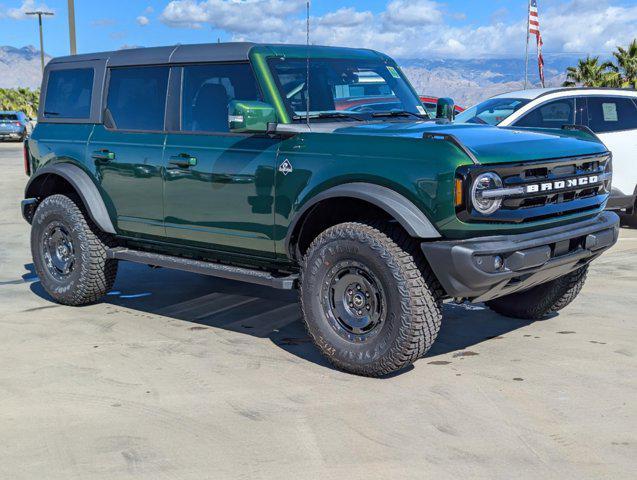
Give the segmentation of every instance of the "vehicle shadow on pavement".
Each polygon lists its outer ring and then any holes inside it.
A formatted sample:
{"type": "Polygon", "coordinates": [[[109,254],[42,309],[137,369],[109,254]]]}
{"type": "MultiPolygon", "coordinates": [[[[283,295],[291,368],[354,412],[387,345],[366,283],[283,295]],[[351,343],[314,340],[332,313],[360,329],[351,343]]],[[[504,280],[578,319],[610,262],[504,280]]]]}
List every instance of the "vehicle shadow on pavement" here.
{"type": "MultiPolygon", "coordinates": [[[[300,358],[328,368],[332,368],[311,342],[301,319],[297,291],[282,291],[254,285],[166,269],[152,269],[146,266],[120,261],[116,284],[103,301],[108,304],[141,312],[168,317],[184,321],[185,328],[196,330],[218,328],[238,332],[260,338],[268,338],[280,348],[300,358]]],[[[463,351],[484,342],[496,341],[507,333],[526,326],[529,322],[505,318],[491,311],[483,305],[460,305],[445,303],[444,308],[444,319],[438,338],[426,358],[463,351]]],[[[30,288],[38,296],[52,301],[38,281],[33,281],[30,288]]],[[[25,269],[32,273],[33,265],[25,265],[25,269]]]]}

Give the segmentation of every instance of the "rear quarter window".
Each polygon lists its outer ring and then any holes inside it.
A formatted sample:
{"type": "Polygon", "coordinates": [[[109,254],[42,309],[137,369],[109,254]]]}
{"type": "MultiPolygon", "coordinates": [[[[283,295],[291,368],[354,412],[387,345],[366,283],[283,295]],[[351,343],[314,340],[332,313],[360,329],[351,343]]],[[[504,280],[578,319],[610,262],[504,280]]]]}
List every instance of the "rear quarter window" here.
{"type": "Polygon", "coordinates": [[[92,68],[58,70],[50,71],[47,84],[45,104],[43,113],[45,118],[60,118],[87,119],[90,117],[94,72],[92,68]]]}
{"type": "Polygon", "coordinates": [[[606,133],[626,130],[637,129],[637,107],[633,100],[629,98],[609,97],[588,97],[588,104],[589,126],[595,133],[606,133]]]}

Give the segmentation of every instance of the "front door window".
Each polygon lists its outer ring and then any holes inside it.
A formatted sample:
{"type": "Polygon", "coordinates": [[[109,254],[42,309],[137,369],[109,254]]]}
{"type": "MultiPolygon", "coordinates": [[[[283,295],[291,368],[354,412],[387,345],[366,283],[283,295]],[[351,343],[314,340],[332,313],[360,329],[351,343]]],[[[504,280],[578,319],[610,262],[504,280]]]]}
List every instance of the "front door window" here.
{"type": "Polygon", "coordinates": [[[518,127],[530,127],[539,128],[560,129],[565,125],[571,125],[575,123],[575,101],[572,97],[565,99],[560,99],[548,102],[536,108],[528,113],[514,124],[518,127]]]}

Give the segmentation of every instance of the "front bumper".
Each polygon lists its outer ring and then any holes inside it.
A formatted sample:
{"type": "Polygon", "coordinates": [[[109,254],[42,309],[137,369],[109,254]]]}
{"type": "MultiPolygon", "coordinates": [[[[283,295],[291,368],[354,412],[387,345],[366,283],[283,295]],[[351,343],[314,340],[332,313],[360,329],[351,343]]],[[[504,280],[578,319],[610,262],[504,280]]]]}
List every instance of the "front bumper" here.
{"type": "Polygon", "coordinates": [[[482,302],[527,289],[563,276],[587,264],[616,243],[619,233],[619,218],[615,213],[606,211],[589,220],[565,226],[523,234],[485,237],[456,241],[424,242],[421,247],[431,267],[449,297],[467,298],[473,302],[482,302]],[[498,268],[499,259],[503,265],[498,268]]]}

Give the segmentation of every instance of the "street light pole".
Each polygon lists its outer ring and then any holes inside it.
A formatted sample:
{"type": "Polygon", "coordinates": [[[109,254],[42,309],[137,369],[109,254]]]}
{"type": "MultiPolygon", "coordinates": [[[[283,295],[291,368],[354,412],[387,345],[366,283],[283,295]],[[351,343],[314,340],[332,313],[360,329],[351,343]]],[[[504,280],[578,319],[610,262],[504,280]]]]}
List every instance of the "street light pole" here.
{"type": "Polygon", "coordinates": [[[55,15],[51,12],[43,11],[35,11],[31,12],[26,12],[26,15],[37,15],[38,17],[39,28],[40,46],[40,50],[41,64],[42,72],[44,72],[44,51],[43,34],[43,30],[42,15],[48,15],[50,16],[55,15]]]}
{"type": "Polygon", "coordinates": [[[68,0],[68,19],[69,25],[70,47],[70,51],[71,55],[77,55],[76,42],[75,14],[74,4],[74,0],[68,0]]]}

